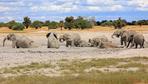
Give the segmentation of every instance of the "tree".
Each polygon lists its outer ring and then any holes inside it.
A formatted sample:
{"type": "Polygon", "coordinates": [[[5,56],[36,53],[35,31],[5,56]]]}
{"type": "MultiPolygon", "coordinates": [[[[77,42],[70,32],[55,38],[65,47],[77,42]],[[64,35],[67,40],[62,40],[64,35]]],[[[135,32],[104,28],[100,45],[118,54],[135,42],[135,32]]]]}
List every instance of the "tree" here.
{"type": "Polygon", "coordinates": [[[7,27],[7,24],[3,22],[0,22],[0,27],[7,27]]]}
{"type": "Polygon", "coordinates": [[[51,21],[47,20],[44,22],[44,26],[49,26],[47,25],[51,23],[49,22],[51,21]]]}
{"type": "Polygon", "coordinates": [[[111,21],[107,21],[103,23],[101,23],[101,26],[109,26],[109,27],[113,26],[113,22],[110,20],[111,21]]]}
{"type": "Polygon", "coordinates": [[[21,23],[17,23],[19,22],[15,23],[15,25],[13,25],[11,29],[14,30],[23,30],[25,28],[23,24],[21,23]]]}
{"type": "Polygon", "coordinates": [[[31,25],[31,21],[29,17],[24,17],[24,22],[23,23],[26,28],[27,28],[31,25]]]}
{"type": "Polygon", "coordinates": [[[64,26],[64,21],[60,21],[59,25],[61,29],[61,31],[64,26]]]}
{"type": "Polygon", "coordinates": [[[43,27],[42,26],[42,22],[38,20],[35,21],[30,25],[36,29],[43,27]]]}
{"type": "Polygon", "coordinates": [[[126,26],[126,21],[120,18],[117,20],[113,21],[113,25],[115,29],[120,29],[125,26],[126,26]]]}
{"type": "Polygon", "coordinates": [[[11,20],[13,21],[8,21],[10,22],[6,23],[8,28],[11,29],[12,29],[12,26],[16,24],[15,20],[11,20]]]}
{"type": "Polygon", "coordinates": [[[58,27],[58,23],[54,21],[50,22],[48,25],[48,29],[56,29],[58,27]]]}
{"type": "Polygon", "coordinates": [[[65,20],[64,27],[67,29],[71,30],[74,26],[73,21],[74,23],[74,17],[70,16],[71,17],[66,17],[65,20]]]}
{"type": "Polygon", "coordinates": [[[88,28],[92,28],[92,24],[93,26],[92,22],[89,21],[84,19],[83,17],[79,16],[78,18],[74,20],[74,27],[76,28],[83,29],[88,28]]]}

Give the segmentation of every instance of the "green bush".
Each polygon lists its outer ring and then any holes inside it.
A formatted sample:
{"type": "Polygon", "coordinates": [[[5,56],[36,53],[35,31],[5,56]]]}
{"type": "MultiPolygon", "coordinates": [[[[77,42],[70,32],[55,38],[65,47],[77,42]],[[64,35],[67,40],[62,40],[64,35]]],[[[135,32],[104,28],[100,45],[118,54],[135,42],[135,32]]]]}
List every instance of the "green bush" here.
{"type": "Polygon", "coordinates": [[[2,22],[0,22],[0,27],[7,27],[6,23],[2,22]]]}
{"type": "Polygon", "coordinates": [[[11,29],[14,30],[23,30],[25,28],[23,24],[19,23],[15,23],[12,27],[11,29]]]}
{"type": "Polygon", "coordinates": [[[12,25],[13,27],[17,22],[16,23],[13,19],[12,21],[10,21],[7,23],[6,24],[9,29],[12,29],[12,25]]]}
{"type": "Polygon", "coordinates": [[[31,26],[37,29],[42,27],[42,22],[37,20],[33,22],[31,26]]]}
{"type": "Polygon", "coordinates": [[[53,21],[53,22],[48,23],[48,29],[54,29],[58,28],[59,24],[57,22],[53,21]]]}
{"type": "Polygon", "coordinates": [[[101,23],[101,26],[110,26],[108,27],[113,26],[113,22],[111,21],[107,21],[103,23],[101,23]]]}

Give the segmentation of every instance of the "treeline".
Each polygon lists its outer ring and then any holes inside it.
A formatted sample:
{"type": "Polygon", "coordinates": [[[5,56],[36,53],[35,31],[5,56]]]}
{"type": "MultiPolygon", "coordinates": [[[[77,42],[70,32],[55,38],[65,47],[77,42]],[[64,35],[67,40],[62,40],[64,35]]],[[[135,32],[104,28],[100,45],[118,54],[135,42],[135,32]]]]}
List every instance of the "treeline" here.
{"type": "Polygon", "coordinates": [[[148,25],[148,20],[141,20],[129,22],[124,19],[120,18],[119,18],[116,20],[109,20],[95,21],[95,19],[87,19],[83,17],[79,16],[80,17],[75,18],[72,16],[69,17],[66,17],[65,20],[57,22],[55,21],[50,21],[48,20],[44,22],[42,21],[37,20],[33,21],[30,21],[32,20],[28,17],[24,17],[23,20],[23,22],[22,23],[18,22],[17,22],[14,20],[10,21],[6,23],[2,22],[0,22],[0,27],[8,27],[9,29],[18,30],[22,30],[26,28],[26,29],[30,27],[33,28],[38,29],[43,27],[44,26],[48,27],[48,29],[52,29],[61,28],[62,31],[63,28],[71,30],[73,28],[77,29],[81,29],[92,28],[94,26],[103,26],[114,27],[116,29],[120,29],[127,25],[140,25],[140,26],[144,25],[148,25]]]}
{"type": "Polygon", "coordinates": [[[123,19],[119,18],[118,20],[107,20],[98,21],[95,23],[99,26],[114,26],[115,22],[119,21],[118,22],[123,24],[126,25],[140,25],[140,26],[144,25],[148,25],[148,20],[141,20],[133,21],[129,22],[123,19]]]}
{"type": "Polygon", "coordinates": [[[88,28],[92,28],[93,26],[93,25],[92,21],[88,20],[89,19],[84,19],[84,18],[80,16],[75,19],[73,16],[69,16],[71,17],[66,17],[64,21],[60,21],[58,22],[54,21],[50,21],[48,20],[44,22],[42,21],[37,20],[33,21],[30,21],[32,20],[28,17],[24,17],[23,21],[22,23],[18,22],[17,22],[14,20],[10,21],[6,23],[2,22],[0,22],[0,27],[8,27],[9,29],[16,30],[22,30],[26,28],[26,29],[30,27],[33,28],[38,29],[43,27],[44,26],[48,27],[48,29],[52,29],[61,28],[61,31],[64,27],[65,29],[69,29],[69,30],[73,28],[82,29],[88,28]]]}

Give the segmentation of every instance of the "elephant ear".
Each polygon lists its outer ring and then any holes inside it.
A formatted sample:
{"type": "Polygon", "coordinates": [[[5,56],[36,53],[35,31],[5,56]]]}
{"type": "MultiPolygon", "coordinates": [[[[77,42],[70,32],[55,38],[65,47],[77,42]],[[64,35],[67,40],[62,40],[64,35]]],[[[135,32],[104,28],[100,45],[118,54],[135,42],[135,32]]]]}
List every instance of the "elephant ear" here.
{"type": "Polygon", "coordinates": [[[49,33],[45,36],[48,38],[49,37],[51,33],[49,33]]]}
{"type": "Polygon", "coordinates": [[[56,34],[54,32],[53,34],[56,39],[58,39],[56,34]]]}

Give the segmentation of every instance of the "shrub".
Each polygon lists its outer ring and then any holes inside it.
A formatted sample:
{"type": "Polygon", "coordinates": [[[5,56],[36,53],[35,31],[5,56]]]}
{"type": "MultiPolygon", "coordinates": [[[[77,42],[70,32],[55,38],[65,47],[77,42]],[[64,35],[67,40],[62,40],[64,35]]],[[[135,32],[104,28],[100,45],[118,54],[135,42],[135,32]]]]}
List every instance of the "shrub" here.
{"type": "Polygon", "coordinates": [[[37,20],[33,22],[31,26],[37,29],[42,27],[42,25],[43,25],[41,21],[40,21],[37,20]]]}
{"type": "Polygon", "coordinates": [[[59,24],[57,22],[53,21],[49,23],[48,24],[48,29],[56,29],[57,28],[59,24]]]}
{"type": "Polygon", "coordinates": [[[2,22],[0,22],[0,27],[7,27],[6,23],[2,22]]]}
{"type": "Polygon", "coordinates": [[[25,28],[23,24],[19,23],[15,23],[12,27],[11,29],[14,30],[23,30],[25,28]]]}

